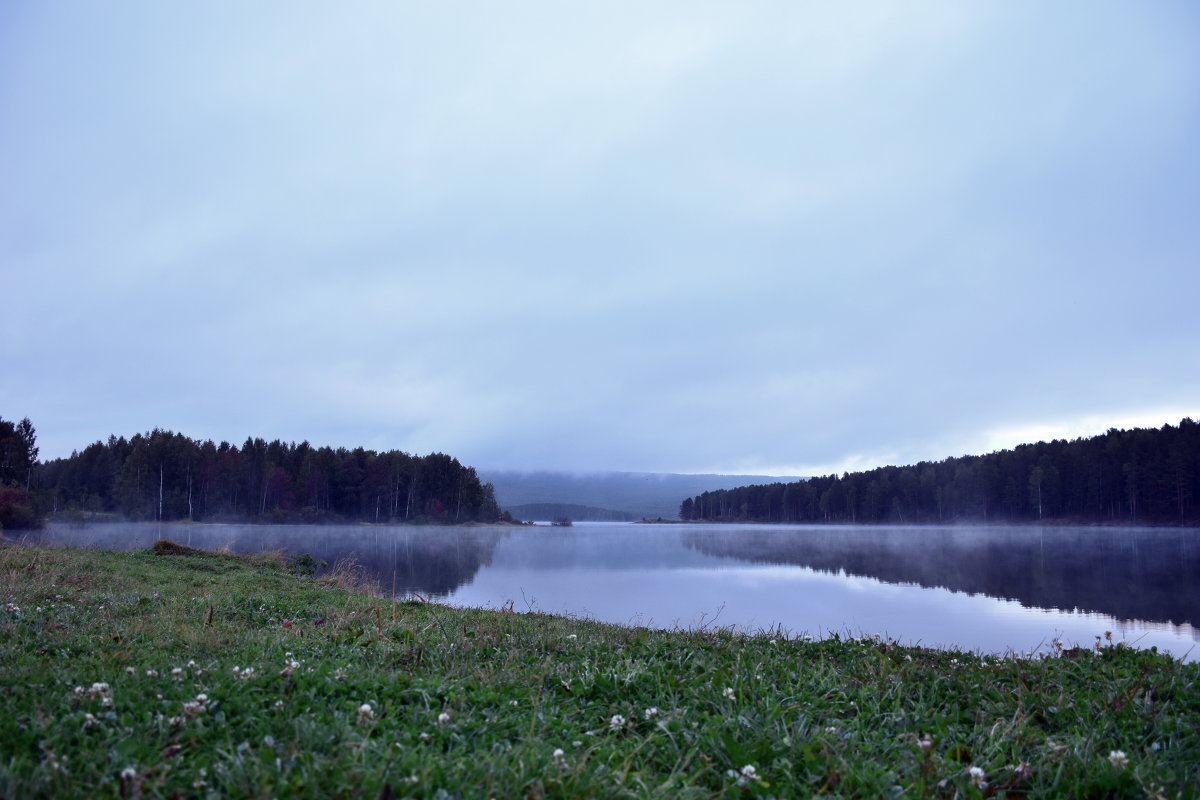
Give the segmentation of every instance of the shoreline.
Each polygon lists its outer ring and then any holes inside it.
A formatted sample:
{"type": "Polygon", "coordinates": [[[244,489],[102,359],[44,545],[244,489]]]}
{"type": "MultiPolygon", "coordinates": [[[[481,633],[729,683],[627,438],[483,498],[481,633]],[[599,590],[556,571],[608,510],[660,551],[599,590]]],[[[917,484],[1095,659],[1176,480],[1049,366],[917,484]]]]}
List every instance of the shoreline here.
{"type": "Polygon", "coordinates": [[[1193,701],[1200,665],[1121,645],[1049,650],[1040,657],[997,657],[905,646],[874,638],[806,641],[769,632],[747,635],[716,628],[661,631],[507,609],[487,610],[385,600],[371,594],[378,588],[352,567],[326,579],[288,575],[276,553],[245,557],[199,551],[181,555],[11,545],[0,548],[0,724],[7,759],[4,792],[16,796],[193,796],[198,788],[236,796],[463,796],[628,797],[809,796],[821,787],[847,797],[875,797],[898,785],[911,794],[978,793],[981,780],[994,792],[1045,797],[1144,797],[1144,775],[1172,796],[1200,778],[1200,737],[1177,732],[1200,730],[1200,707],[1193,701]]]}

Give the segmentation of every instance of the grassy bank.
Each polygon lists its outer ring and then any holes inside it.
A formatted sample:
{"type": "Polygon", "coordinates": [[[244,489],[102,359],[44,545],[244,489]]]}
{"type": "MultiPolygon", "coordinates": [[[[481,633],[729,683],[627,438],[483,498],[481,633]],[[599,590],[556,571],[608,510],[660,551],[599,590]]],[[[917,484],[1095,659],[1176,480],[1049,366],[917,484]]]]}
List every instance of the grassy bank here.
{"type": "Polygon", "coordinates": [[[347,797],[980,797],[1196,797],[1200,780],[1200,666],[1113,646],[1047,658],[1000,659],[902,647],[872,640],[810,642],[769,635],[742,637],[719,631],[654,632],[536,614],[454,609],[423,603],[394,603],[287,572],[278,559],[206,555],[163,555],[8,546],[0,555],[0,797],[203,797],[209,795],[347,797]]]}

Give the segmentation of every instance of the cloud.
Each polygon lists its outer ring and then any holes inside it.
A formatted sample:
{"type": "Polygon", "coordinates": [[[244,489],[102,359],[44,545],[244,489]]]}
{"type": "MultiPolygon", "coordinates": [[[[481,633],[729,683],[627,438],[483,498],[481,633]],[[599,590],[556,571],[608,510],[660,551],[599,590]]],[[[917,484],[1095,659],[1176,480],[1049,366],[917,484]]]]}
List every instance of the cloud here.
{"type": "Polygon", "coordinates": [[[0,322],[0,413],[34,418],[48,457],[104,436],[160,426],[220,439],[251,435],[448,452],[480,466],[804,473],[952,455],[993,446],[1014,431],[1075,430],[1070,420],[1141,419],[1200,406],[1200,380],[1192,375],[1200,234],[1187,212],[1200,204],[1200,58],[1190,6],[1167,4],[1137,16],[1115,3],[1042,7],[927,2],[916,12],[880,2],[850,9],[780,4],[755,7],[519,4],[463,12],[367,2],[348,15],[318,4],[24,8],[0,12],[0,169],[12,190],[0,197],[0,268],[10,301],[0,322]]]}

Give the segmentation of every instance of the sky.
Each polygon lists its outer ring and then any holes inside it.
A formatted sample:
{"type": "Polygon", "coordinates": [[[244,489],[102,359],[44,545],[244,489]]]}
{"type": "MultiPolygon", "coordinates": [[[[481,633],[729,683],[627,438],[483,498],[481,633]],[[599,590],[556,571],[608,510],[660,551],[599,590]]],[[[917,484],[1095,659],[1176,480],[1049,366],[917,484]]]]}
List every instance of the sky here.
{"type": "Polygon", "coordinates": [[[160,428],[237,444],[248,437],[449,454],[483,469],[609,470],[808,475],[985,452],[1026,442],[1200,418],[1200,6],[1187,0],[1043,2],[437,2],[10,0],[0,12],[0,417],[34,421],[43,459],[61,457],[96,440],[160,428]]]}

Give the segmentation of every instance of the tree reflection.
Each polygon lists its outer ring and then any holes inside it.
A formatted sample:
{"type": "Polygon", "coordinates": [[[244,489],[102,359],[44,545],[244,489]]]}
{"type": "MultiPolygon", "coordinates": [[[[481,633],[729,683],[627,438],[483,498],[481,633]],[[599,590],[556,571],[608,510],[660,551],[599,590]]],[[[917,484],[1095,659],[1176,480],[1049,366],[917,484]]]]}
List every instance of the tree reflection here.
{"type": "Polygon", "coordinates": [[[270,531],[274,538],[265,536],[259,526],[244,526],[246,530],[233,549],[247,551],[282,548],[289,554],[308,552],[333,566],[340,559],[354,559],[376,578],[384,594],[401,597],[415,593],[427,598],[446,596],[473,579],[481,568],[490,564],[497,544],[510,533],[506,528],[482,527],[478,528],[325,526],[297,531],[282,527],[270,531]]]}
{"type": "Polygon", "coordinates": [[[689,531],[683,535],[686,546],[710,555],[759,563],[800,565],[824,572],[870,577],[890,583],[913,584],[1018,601],[1027,606],[1103,613],[1121,619],[1200,625],[1200,596],[1195,577],[1200,574],[1200,547],[1195,530],[1100,529],[1046,528],[897,528],[885,529],[821,528],[794,530],[689,531]]]}
{"type": "Polygon", "coordinates": [[[30,541],[61,545],[121,549],[147,548],[158,538],[168,538],[191,547],[245,554],[280,550],[289,557],[308,553],[331,568],[341,559],[355,559],[378,583],[384,594],[402,597],[415,592],[425,597],[444,597],[472,580],[481,568],[490,564],[497,545],[512,532],[506,527],[386,526],[340,525],[308,526],[274,525],[199,525],[147,523],[108,523],[79,526],[49,525],[45,531],[31,532],[26,538],[30,541]]]}

